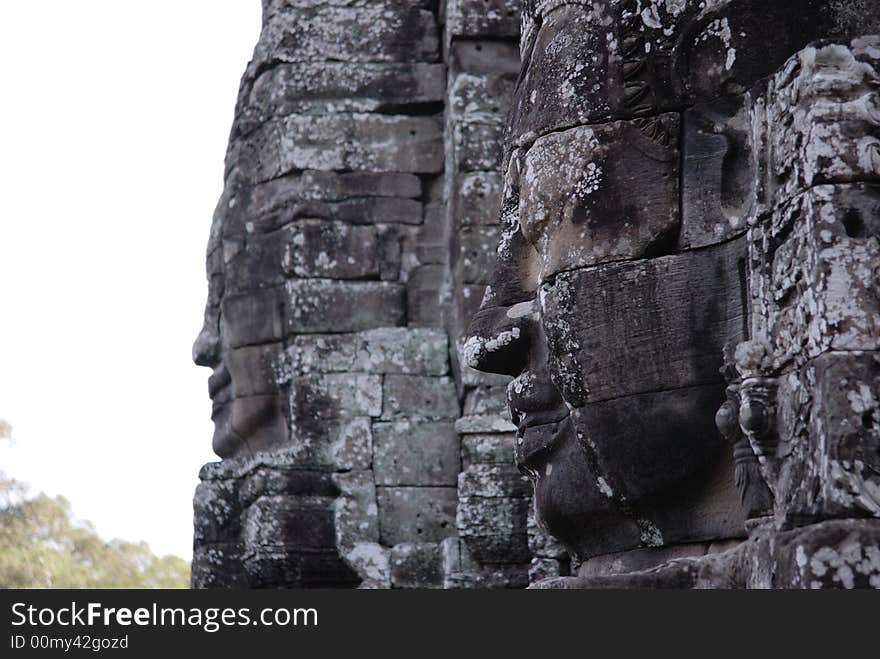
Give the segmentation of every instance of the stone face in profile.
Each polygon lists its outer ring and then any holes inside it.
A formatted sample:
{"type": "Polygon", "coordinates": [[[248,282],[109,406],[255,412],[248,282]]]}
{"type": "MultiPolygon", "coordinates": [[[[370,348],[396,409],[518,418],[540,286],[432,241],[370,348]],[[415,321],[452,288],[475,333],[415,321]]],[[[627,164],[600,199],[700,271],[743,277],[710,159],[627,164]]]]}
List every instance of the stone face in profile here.
{"type": "MultiPolygon", "coordinates": [[[[438,253],[445,239],[442,214],[443,122],[446,70],[440,55],[440,10],[436,2],[401,0],[306,2],[264,0],[261,36],[241,83],[227,154],[223,193],[216,210],[208,247],[209,294],[204,327],[194,347],[195,362],[214,369],[209,385],[215,425],[213,448],[223,461],[204,467],[195,500],[194,587],[405,587],[442,585],[447,573],[442,542],[457,541],[455,522],[461,444],[453,426],[461,410],[450,372],[447,334],[437,322],[445,252],[438,253]]],[[[528,556],[515,567],[522,576],[527,570],[528,556]]]]}
{"type": "MultiPolygon", "coordinates": [[[[828,518],[878,516],[873,386],[877,379],[876,218],[872,187],[854,182],[876,179],[880,39],[857,36],[880,25],[880,8],[821,2],[682,2],[607,3],[550,2],[527,5],[523,26],[523,69],[514,99],[506,161],[498,267],[464,345],[463,358],[473,368],[516,376],[509,388],[509,407],[518,432],[517,462],[535,483],[537,511],[545,526],[583,561],[580,585],[603,585],[594,578],[657,567],[670,558],[711,554],[729,548],[753,530],[760,541],[732,552],[765,551],[774,531],[828,518]],[[850,399],[866,410],[862,427],[845,410],[850,399]],[[851,393],[831,392],[830,371],[851,393]],[[816,471],[820,459],[830,459],[831,471],[816,471]],[[748,360],[761,351],[756,369],[748,360]]],[[[738,571],[740,562],[726,556],[669,567],[619,585],[797,585],[738,571]]],[[[868,543],[878,532],[871,524],[853,530],[853,537],[868,543]]],[[[819,552],[821,529],[808,530],[810,550],[819,552]]]]}

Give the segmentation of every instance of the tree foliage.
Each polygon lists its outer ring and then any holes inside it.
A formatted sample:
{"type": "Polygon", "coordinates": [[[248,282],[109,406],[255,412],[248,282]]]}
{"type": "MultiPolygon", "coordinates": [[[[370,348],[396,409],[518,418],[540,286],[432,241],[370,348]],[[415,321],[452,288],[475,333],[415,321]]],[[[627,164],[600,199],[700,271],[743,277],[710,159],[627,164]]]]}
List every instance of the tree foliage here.
{"type": "MultiPolygon", "coordinates": [[[[70,504],[63,496],[52,498],[44,494],[29,496],[25,485],[0,473],[0,588],[187,588],[189,579],[189,564],[181,558],[173,556],[156,557],[145,542],[135,543],[119,540],[103,541],[91,523],[77,521],[70,504]]],[[[8,424],[0,420],[0,429],[7,439],[10,433],[8,424]]]]}

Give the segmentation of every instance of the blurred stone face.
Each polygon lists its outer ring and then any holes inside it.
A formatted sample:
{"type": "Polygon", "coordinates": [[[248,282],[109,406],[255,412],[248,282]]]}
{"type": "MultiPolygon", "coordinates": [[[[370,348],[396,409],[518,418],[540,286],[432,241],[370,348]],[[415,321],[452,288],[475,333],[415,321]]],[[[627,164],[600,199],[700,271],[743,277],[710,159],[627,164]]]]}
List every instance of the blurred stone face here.
{"type": "Polygon", "coordinates": [[[273,271],[281,272],[280,255],[267,248],[271,243],[248,236],[244,219],[236,207],[237,199],[226,191],[218,204],[209,243],[207,263],[209,286],[204,325],[193,347],[193,358],[196,364],[214,369],[208,383],[215,428],[212,446],[218,457],[227,458],[270,448],[283,442],[288,432],[281,396],[273,376],[273,365],[282,348],[282,307],[273,271]]]}
{"type": "Polygon", "coordinates": [[[749,338],[747,227],[765,212],[762,163],[767,145],[754,124],[764,101],[748,92],[813,40],[858,29],[850,13],[818,2],[682,2],[562,3],[526,14],[522,47],[524,62],[511,118],[497,271],[463,348],[464,362],[480,370],[512,375],[508,406],[518,430],[517,462],[535,482],[537,511],[549,530],[583,558],[629,549],[742,537],[743,513],[736,493],[730,451],[715,428],[714,413],[725,398],[721,353],[749,338]]]}

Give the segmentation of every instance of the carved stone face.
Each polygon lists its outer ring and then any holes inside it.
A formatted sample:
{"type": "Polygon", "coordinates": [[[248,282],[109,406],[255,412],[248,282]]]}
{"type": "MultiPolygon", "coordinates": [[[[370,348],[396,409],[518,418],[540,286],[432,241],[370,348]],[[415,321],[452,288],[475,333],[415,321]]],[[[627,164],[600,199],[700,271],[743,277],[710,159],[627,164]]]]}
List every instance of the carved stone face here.
{"type": "Polygon", "coordinates": [[[222,458],[244,455],[274,446],[284,441],[288,431],[280,393],[274,379],[272,367],[281,351],[282,325],[281,304],[273,273],[281,270],[280,256],[268,252],[256,241],[248,236],[240,207],[241,201],[226,192],[217,205],[208,252],[209,293],[203,328],[192,347],[195,364],[213,369],[208,385],[215,428],[212,444],[214,452],[222,458]]]}
{"type": "Polygon", "coordinates": [[[851,30],[847,11],[819,2],[682,2],[550,3],[525,17],[522,49],[524,61],[511,119],[502,208],[503,236],[495,275],[462,349],[465,363],[480,370],[513,375],[508,404],[518,431],[517,462],[535,481],[537,512],[550,531],[583,558],[638,548],[697,543],[742,537],[744,518],[734,483],[731,449],[715,428],[715,412],[725,400],[725,383],[720,373],[724,348],[748,340],[747,227],[758,212],[762,194],[755,152],[763,146],[749,143],[750,89],[811,41],[851,30]]]}

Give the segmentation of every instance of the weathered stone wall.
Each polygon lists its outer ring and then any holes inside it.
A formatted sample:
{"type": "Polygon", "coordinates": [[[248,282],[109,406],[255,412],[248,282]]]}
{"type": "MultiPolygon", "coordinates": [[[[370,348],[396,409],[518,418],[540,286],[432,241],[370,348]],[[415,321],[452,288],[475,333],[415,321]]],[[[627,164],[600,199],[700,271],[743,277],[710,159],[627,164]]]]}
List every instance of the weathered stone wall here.
{"type": "Polygon", "coordinates": [[[243,79],[227,156],[226,185],[214,219],[208,251],[210,290],[205,327],[195,349],[197,362],[214,368],[215,449],[225,460],[204,467],[196,497],[193,584],[198,587],[359,585],[369,588],[526,586],[530,556],[527,537],[528,486],[511,463],[512,439],[505,417],[504,380],[459,371],[451,358],[446,329],[456,334],[479,299],[494,254],[502,131],[517,70],[518,3],[499,3],[487,13],[480,2],[451,2],[448,7],[420,0],[293,2],[265,0],[261,38],[243,79]],[[464,400],[468,416],[457,426],[464,400]],[[446,85],[447,64],[454,72],[446,85]]]}
{"type": "Polygon", "coordinates": [[[521,587],[528,584],[531,556],[541,555],[539,570],[559,575],[557,550],[541,536],[530,517],[531,488],[512,463],[513,435],[506,411],[506,380],[459,367],[453,344],[479,301],[494,260],[504,125],[518,69],[519,3],[458,0],[443,6],[427,0],[336,0],[291,2],[265,0],[263,32],[241,86],[227,157],[225,190],[216,213],[207,254],[211,291],[203,334],[196,346],[197,362],[215,368],[214,380],[231,382],[228,394],[215,394],[215,448],[224,460],[204,467],[195,501],[196,532],[193,583],[196,587],[360,585],[366,587],[521,587]],[[232,399],[232,431],[222,432],[224,395],[232,399]],[[246,423],[277,407],[273,423],[246,423]]]}
{"type": "Polygon", "coordinates": [[[445,74],[436,2],[411,0],[264,1],[263,33],[243,79],[227,159],[226,187],[216,215],[209,248],[209,274],[213,282],[205,326],[218,316],[220,365],[231,373],[233,406],[253,396],[280,397],[285,430],[258,435],[233,428],[244,444],[203,469],[195,503],[196,530],[193,584],[198,587],[360,585],[367,587],[442,586],[440,541],[455,533],[456,483],[460,467],[459,442],[453,426],[461,408],[449,367],[448,341],[439,316],[438,294],[446,258],[442,245],[443,125],[445,74]]]}
{"type": "Polygon", "coordinates": [[[457,524],[462,564],[450,578],[453,586],[525,585],[530,579],[567,573],[566,552],[544,536],[532,516],[531,486],[519,473],[512,460],[516,429],[508,419],[506,387],[511,378],[477,372],[458,361],[463,332],[481,303],[495,263],[501,228],[499,220],[502,190],[501,162],[507,121],[520,68],[519,44],[521,0],[451,0],[447,3],[446,36],[448,68],[445,141],[447,218],[452,299],[447,325],[454,345],[453,366],[463,403],[462,415],[456,424],[462,443],[462,472],[459,478],[457,524]]]}

